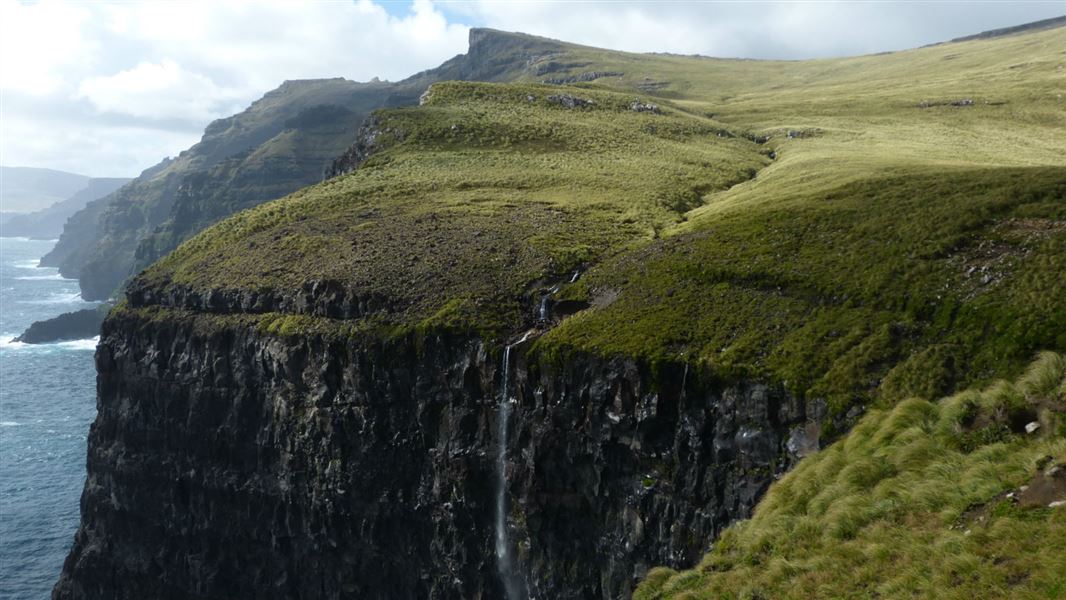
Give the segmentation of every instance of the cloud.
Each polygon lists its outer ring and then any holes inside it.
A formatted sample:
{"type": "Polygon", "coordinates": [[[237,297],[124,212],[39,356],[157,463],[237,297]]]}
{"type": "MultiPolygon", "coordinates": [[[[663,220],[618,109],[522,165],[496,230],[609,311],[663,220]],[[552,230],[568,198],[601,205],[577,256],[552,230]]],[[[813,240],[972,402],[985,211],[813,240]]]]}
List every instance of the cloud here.
{"type": "Polygon", "coordinates": [[[362,81],[377,77],[396,81],[465,51],[470,24],[524,32],[613,49],[764,58],[800,58],[867,53],[911,47],[984,30],[1050,17],[1062,12],[1061,4],[1032,2],[976,3],[939,2],[799,3],[771,2],[507,2],[492,0],[453,2],[418,0],[405,5],[368,0],[241,0],[84,2],[0,0],[0,92],[4,96],[0,125],[0,159],[3,163],[64,168],[95,175],[129,175],[194,144],[209,121],[237,112],[285,80],[339,76],[362,81]]]}
{"type": "Polygon", "coordinates": [[[287,79],[342,77],[363,81],[377,77],[396,80],[436,65],[466,49],[468,26],[449,22],[430,0],[419,0],[393,14],[370,0],[311,2],[285,0],[173,2],[74,3],[49,0],[26,5],[15,0],[0,0],[0,87],[5,93],[0,158],[6,164],[66,167],[94,175],[130,174],[129,165],[142,169],[195,143],[210,120],[234,114],[287,79]],[[83,152],[85,136],[78,136],[78,154],[73,150],[71,126],[100,136],[98,151],[83,152]],[[108,135],[122,139],[122,144],[109,144],[108,135]],[[34,132],[28,139],[12,132],[34,132]]]}
{"type": "Polygon", "coordinates": [[[172,128],[144,127],[127,122],[118,122],[113,119],[99,120],[88,118],[59,118],[49,116],[44,118],[4,119],[3,134],[5,138],[18,140],[18,154],[15,160],[8,161],[6,155],[2,164],[20,166],[40,166],[94,176],[134,176],[167,156],[173,156],[199,139],[199,135],[172,128]]]}
{"type": "Polygon", "coordinates": [[[241,100],[235,92],[219,86],[207,76],[188,71],[171,59],[165,59],[158,63],[142,62],[133,68],[121,71],[113,75],[91,77],[82,81],[78,89],[78,96],[88,99],[97,110],[150,119],[164,116],[201,123],[227,112],[232,113],[241,107],[234,107],[234,101],[241,100]]]}
{"type": "Polygon", "coordinates": [[[45,95],[63,88],[68,74],[91,68],[93,43],[84,36],[84,32],[92,13],[86,6],[66,4],[54,1],[43,1],[35,5],[26,5],[14,0],[0,0],[0,88],[6,90],[13,89],[35,95],[45,95]]]}
{"type": "Polygon", "coordinates": [[[111,34],[150,47],[152,52],[172,57],[186,68],[203,73],[223,72],[226,80],[241,81],[251,86],[270,89],[286,78],[334,77],[339,75],[363,81],[377,76],[396,80],[465,50],[468,27],[448,23],[428,0],[414,1],[408,14],[398,17],[390,15],[383,7],[368,0],[333,2],[309,2],[282,0],[238,0],[227,2],[148,2],[103,6],[104,26],[111,34]]]}
{"type": "Polygon", "coordinates": [[[474,0],[446,6],[459,18],[506,30],[516,30],[600,47],[639,52],[661,51],[726,57],[794,59],[852,55],[910,48],[982,31],[1062,15],[1062,3],[1044,2],[677,2],[503,2],[492,0],[474,0]]]}

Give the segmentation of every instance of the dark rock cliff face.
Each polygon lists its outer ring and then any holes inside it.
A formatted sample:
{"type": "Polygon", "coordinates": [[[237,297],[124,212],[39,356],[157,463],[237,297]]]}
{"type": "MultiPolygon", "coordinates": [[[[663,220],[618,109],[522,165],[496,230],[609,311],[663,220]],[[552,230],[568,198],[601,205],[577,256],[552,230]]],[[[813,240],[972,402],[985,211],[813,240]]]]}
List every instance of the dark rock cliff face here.
{"type": "MultiPolygon", "coordinates": [[[[126,310],[108,317],[97,353],[99,413],[89,438],[88,478],[82,499],[82,523],[53,596],[57,598],[504,598],[496,566],[494,520],[501,355],[476,339],[442,336],[372,345],[309,337],[279,338],[248,327],[194,327],[195,316],[144,317],[126,310]]],[[[653,565],[691,566],[723,526],[746,515],[774,477],[794,461],[788,449],[807,422],[822,417],[779,389],[752,383],[725,383],[698,376],[680,364],[650,369],[638,362],[578,356],[561,367],[526,360],[526,345],[515,347],[510,374],[514,401],[507,454],[508,545],[514,550],[517,575],[530,598],[627,598],[636,579],[653,565]]]]}
{"type": "Polygon", "coordinates": [[[353,171],[366,162],[375,151],[377,147],[377,141],[381,134],[381,126],[379,120],[372,114],[362,124],[356,134],[356,141],[340,156],[334,160],[325,172],[325,177],[330,178],[342,175],[353,171]]]}

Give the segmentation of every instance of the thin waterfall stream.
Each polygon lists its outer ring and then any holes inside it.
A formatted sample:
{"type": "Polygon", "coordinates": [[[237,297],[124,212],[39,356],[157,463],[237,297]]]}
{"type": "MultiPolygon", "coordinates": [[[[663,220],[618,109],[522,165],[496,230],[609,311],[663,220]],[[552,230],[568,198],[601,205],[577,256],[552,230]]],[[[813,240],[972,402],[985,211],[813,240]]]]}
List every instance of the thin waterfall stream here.
{"type": "MultiPolygon", "coordinates": [[[[508,535],[507,486],[507,451],[509,443],[509,423],[514,401],[510,394],[510,366],[512,349],[521,344],[537,333],[538,329],[531,329],[523,334],[521,338],[514,342],[505,346],[502,359],[499,404],[497,427],[498,450],[497,455],[497,477],[495,517],[495,548],[498,571],[505,590],[507,600],[524,600],[527,595],[521,578],[515,569],[512,545],[508,535]]],[[[548,289],[541,297],[536,318],[541,326],[549,326],[551,303],[551,297],[560,290],[562,284],[557,284],[548,289]]],[[[576,270],[570,278],[570,283],[576,281],[581,274],[580,270],[576,270]]]]}
{"type": "Polygon", "coordinates": [[[521,600],[523,596],[517,575],[514,570],[514,563],[507,528],[507,504],[506,499],[507,477],[507,455],[509,423],[513,400],[510,396],[509,377],[511,352],[514,347],[527,341],[533,333],[533,330],[527,332],[517,341],[505,347],[502,360],[500,402],[497,422],[498,430],[497,479],[496,497],[495,546],[498,569],[508,600],[521,600]]]}
{"type": "Polygon", "coordinates": [[[552,295],[559,291],[560,285],[555,285],[542,295],[538,311],[538,318],[541,323],[546,322],[549,317],[549,311],[552,295]]]}

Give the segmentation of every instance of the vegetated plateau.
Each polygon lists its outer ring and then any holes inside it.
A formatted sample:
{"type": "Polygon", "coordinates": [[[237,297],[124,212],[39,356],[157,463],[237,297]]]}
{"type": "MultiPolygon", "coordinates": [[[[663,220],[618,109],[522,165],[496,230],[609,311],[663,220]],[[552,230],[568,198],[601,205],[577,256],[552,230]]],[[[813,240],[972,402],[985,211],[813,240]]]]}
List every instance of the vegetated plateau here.
{"type": "Polygon", "coordinates": [[[752,61],[619,53],[490,31],[475,31],[477,42],[524,49],[503,83],[438,81],[415,106],[376,110],[327,181],[234,215],[203,231],[135,277],[105,325],[99,358],[101,415],[94,427],[81,529],[56,597],[171,593],[212,597],[253,591],[260,597],[502,597],[511,575],[525,594],[577,598],[637,595],[644,598],[885,597],[1055,598],[1065,593],[1062,466],[1066,450],[1063,358],[1066,340],[1066,29],[1060,27],[872,56],[810,61],[752,61]],[[501,476],[509,499],[506,537],[517,551],[516,574],[493,572],[491,489],[497,395],[512,377],[517,413],[501,476]],[[227,523],[274,524],[283,534],[258,547],[259,531],[207,542],[221,514],[227,523]],[[180,501],[165,510],[130,502],[169,487],[180,501]],[[532,329],[531,341],[516,350],[514,373],[498,368],[504,347],[532,329]],[[130,515],[177,541],[163,543],[119,524],[130,515]],[[245,550],[277,566],[272,572],[245,570],[245,550]],[[215,575],[189,578],[188,556],[211,566],[215,575]],[[390,585],[365,580],[369,555],[390,585]],[[385,471],[371,452],[395,458],[385,471]],[[189,451],[193,439],[215,448],[189,451]]]}

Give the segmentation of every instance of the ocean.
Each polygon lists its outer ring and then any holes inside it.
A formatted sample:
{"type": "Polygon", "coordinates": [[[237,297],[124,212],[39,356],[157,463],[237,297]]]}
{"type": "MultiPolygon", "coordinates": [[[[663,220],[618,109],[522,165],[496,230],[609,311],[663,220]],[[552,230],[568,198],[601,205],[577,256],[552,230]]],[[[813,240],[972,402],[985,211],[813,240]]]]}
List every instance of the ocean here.
{"type": "Polygon", "coordinates": [[[35,267],[39,258],[49,251],[55,242],[0,237],[0,600],[39,600],[48,598],[73,540],[79,518],[79,500],[85,477],[86,442],[89,426],[96,414],[94,352],[96,339],[40,345],[15,344],[10,341],[34,321],[95,305],[79,298],[77,281],[60,278],[57,269],[35,267]]]}

